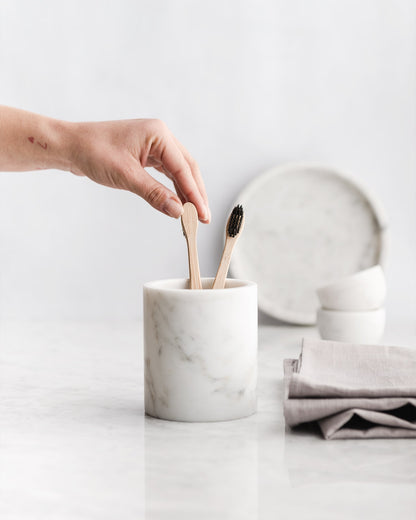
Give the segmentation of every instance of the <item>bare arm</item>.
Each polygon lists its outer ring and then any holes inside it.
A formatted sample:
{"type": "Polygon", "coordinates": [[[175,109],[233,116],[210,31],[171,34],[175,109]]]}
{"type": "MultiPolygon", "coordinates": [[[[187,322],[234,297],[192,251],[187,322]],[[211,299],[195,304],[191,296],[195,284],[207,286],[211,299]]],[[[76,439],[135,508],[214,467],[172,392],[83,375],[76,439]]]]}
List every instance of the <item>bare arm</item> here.
{"type": "Polygon", "coordinates": [[[207,196],[198,166],[189,153],[160,120],[139,119],[118,121],[73,123],[61,121],[10,107],[0,106],[0,171],[25,171],[39,169],[59,169],[86,176],[98,183],[110,187],[127,190],[137,194],[158,210],[176,219],[182,214],[182,203],[189,201],[193,202],[197,208],[200,221],[209,222],[210,218],[207,196]],[[165,174],[173,183],[176,194],[155,180],[144,168],[150,166],[154,167],[165,174]]]}

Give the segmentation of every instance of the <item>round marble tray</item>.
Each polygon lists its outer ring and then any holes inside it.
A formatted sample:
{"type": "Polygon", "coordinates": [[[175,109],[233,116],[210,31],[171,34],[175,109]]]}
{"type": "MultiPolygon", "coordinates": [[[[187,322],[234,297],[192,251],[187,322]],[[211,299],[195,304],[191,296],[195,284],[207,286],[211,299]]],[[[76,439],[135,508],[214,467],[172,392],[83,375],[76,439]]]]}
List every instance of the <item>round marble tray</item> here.
{"type": "Polygon", "coordinates": [[[259,308],[271,316],[290,323],[309,325],[316,323],[316,311],[319,306],[315,288],[378,263],[384,264],[387,243],[386,220],[383,209],[373,196],[348,177],[330,168],[311,164],[290,164],[273,168],[255,179],[242,191],[236,202],[243,205],[245,216],[245,227],[233,254],[231,270],[233,277],[257,281],[259,292],[258,296],[259,308]]]}

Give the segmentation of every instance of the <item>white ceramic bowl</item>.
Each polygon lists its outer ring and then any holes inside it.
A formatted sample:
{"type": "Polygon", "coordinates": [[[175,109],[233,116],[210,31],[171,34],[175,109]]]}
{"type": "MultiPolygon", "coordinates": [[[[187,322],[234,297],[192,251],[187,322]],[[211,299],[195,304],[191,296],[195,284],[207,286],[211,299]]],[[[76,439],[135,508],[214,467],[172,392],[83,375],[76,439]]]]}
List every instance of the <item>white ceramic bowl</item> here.
{"type": "Polygon", "coordinates": [[[373,194],[349,175],[327,166],[307,163],[283,164],[253,179],[238,196],[235,203],[242,204],[245,215],[245,228],[232,255],[231,272],[235,278],[256,280],[259,287],[259,308],[275,318],[296,324],[311,325],[316,323],[316,311],[319,305],[316,289],[338,279],[376,264],[383,265],[388,249],[388,227],[384,210],[373,194]]]}
{"type": "Polygon", "coordinates": [[[343,311],[366,311],[380,308],[384,304],[386,293],[386,284],[383,270],[379,264],[372,267],[358,272],[350,276],[341,279],[333,283],[317,289],[317,293],[321,304],[324,309],[338,310],[343,311]]]}
{"type": "Polygon", "coordinates": [[[377,344],[382,338],[385,326],[385,311],[383,307],[375,310],[356,312],[318,309],[317,316],[318,329],[322,339],[352,343],[377,344]]]}

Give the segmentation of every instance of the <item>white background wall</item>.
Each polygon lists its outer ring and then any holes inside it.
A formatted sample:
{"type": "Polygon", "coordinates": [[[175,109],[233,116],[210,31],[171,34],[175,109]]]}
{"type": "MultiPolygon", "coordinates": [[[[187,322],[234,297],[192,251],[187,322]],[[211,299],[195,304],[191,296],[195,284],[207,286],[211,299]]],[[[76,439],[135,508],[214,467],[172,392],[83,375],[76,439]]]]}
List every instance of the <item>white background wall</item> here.
{"type": "MultiPolygon", "coordinates": [[[[388,273],[390,314],[416,316],[416,103],[416,3],[411,0],[170,0],[74,0],[62,3],[56,0],[0,0],[0,102],[72,121],[156,116],[164,120],[198,160],[207,185],[213,217],[212,225],[199,227],[201,273],[208,276],[215,271],[222,242],[224,222],[231,202],[248,181],[273,165],[292,160],[314,160],[348,170],[382,199],[391,223],[392,243],[388,273]]],[[[0,173],[0,316],[42,318],[131,318],[141,311],[140,284],[149,279],[187,275],[186,250],[179,223],[159,214],[131,193],[113,191],[67,173],[53,171],[40,173],[0,173]]]]}

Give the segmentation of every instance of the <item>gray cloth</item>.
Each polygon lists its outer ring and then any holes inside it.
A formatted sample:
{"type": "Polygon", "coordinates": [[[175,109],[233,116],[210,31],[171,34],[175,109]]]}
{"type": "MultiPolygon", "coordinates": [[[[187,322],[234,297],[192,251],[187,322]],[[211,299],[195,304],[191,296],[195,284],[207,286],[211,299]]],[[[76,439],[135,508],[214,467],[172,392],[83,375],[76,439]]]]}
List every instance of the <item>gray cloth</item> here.
{"type": "Polygon", "coordinates": [[[301,355],[298,360],[284,360],[285,389],[284,404],[284,413],[287,424],[293,426],[308,422],[317,421],[325,439],[355,438],[408,437],[416,437],[416,349],[410,348],[373,345],[360,345],[321,340],[303,339],[301,355]]]}

